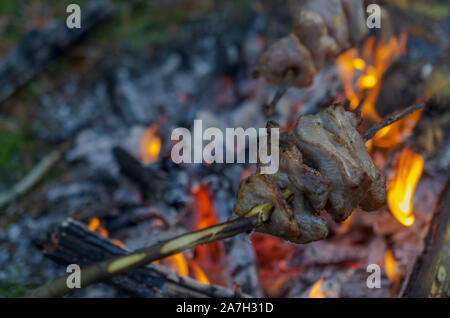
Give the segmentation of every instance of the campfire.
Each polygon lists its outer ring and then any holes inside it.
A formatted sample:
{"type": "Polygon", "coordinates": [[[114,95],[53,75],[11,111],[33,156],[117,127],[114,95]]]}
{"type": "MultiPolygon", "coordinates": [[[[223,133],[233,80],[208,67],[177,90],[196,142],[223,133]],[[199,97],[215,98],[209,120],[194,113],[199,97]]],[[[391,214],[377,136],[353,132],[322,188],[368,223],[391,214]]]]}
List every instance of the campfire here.
{"type": "MultiPolygon", "coordinates": [[[[274,10],[263,1],[254,0],[245,10],[245,20],[239,17],[232,4],[224,5],[233,13],[215,16],[213,7],[196,1],[184,8],[187,20],[166,28],[167,37],[177,30],[176,45],[168,44],[153,33],[156,42],[146,47],[117,48],[117,57],[108,55],[110,44],[94,44],[88,39],[80,43],[81,48],[97,47],[91,57],[86,53],[71,53],[67,59],[79,62],[60,90],[54,89],[58,70],[35,69],[31,76],[49,91],[39,97],[39,105],[33,128],[40,142],[47,146],[38,152],[43,158],[28,175],[0,195],[0,203],[9,219],[0,233],[0,239],[9,238],[14,262],[27,265],[27,293],[48,297],[56,289],[60,296],[69,292],[60,286],[49,291],[44,284],[56,279],[61,265],[78,264],[85,270],[99,264],[93,283],[106,282],[78,290],[75,296],[150,297],[275,297],[303,298],[444,296],[446,284],[436,276],[439,256],[443,253],[449,210],[449,134],[448,80],[439,70],[445,50],[439,36],[444,27],[432,19],[390,4],[383,5],[382,28],[353,34],[346,47],[337,32],[324,27],[316,38],[333,37],[339,49],[332,54],[303,33],[309,30],[301,21],[314,21],[311,7],[293,19],[293,29],[281,20],[292,7],[274,10]],[[175,163],[171,156],[172,148],[182,138],[171,138],[175,128],[184,128],[194,134],[194,120],[202,120],[203,129],[216,128],[224,131],[229,127],[275,127],[281,130],[281,149],[291,151],[283,136],[297,136],[299,116],[320,116],[325,109],[341,110],[359,121],[355,129],[376,168],[386,179],[386,202],[367,214],[358,201],[344,218],[330,212],[330,200],[321,205],[311,200],[307,189],[297,192],[288,187],[277,188],[277,196],[292,205],[302,194],[302,207],[328,229],[326,235],[301,244],[291,243],[296,239],[264,228],[280,210],[273,200],[255,203],[243,215],[237,206],[245,185],[260,177],[260,164],[215,162],[175,163]],[[436,28],[436,43],[426,45],[410,16],[416,14],[436,28]],[[275,63],[271,60],[282,49],[288,55],[275,63]],[[61,169],[53,177],[44,178],[48,171],[61,169]],[[34,256],[28,265],[22,258],[29,253],[34,256]],[[272,68],[285,64],[289,68],[284,72],[272,68]],[[373,273],[380,273],[374,283],[369,279],[373,273]],[[300,48],[301,58],[291,53],[300,48]],[[271,15],[281,21],[271,23],[271,15]]],[[[101,25],[106,13],[98,14],[98,6],[92,4],[85,33],[101,25]]],[[[302,148],[303,156],[300,160],[309,176],[320,170],[327,185],[328,177],[302,148]]],[[[9,111],[24,101],[0,87],[0,99],[9,111]]],[[[24,37],[22,44],[10,49],[50,45],[24,37]]],[[[158,1],[146,8],[157,16],[167,3],[158,1]]],[[[0,58],[0,74],[3,66],[18,63],[9,56],[0,58]]],[[[364,171],[360,187],[377,179],[364,171]]],[[[347,17],[352,9],[343,5],[342,11],[347,17]]],[[[50,31],[44,28],[38,31],[43,36],[50,31]]],[[[233,155],[242,151],[237,144],[233,155]]],[[[65,44],[78,42],[78,36],[65,44]]]]}

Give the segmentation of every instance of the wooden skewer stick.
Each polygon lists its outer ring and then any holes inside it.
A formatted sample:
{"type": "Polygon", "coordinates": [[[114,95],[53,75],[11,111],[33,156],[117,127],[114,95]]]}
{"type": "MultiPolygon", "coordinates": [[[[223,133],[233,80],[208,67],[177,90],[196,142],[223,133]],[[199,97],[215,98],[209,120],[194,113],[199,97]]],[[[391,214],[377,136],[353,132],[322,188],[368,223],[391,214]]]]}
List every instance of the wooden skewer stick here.
{"type": "MultiPolygon", "coordinates": [[[[273,208],[273,204],[267,202],[256,206],[252,209],[243,217],[238,217],[232,220],[196,231],[187,233],[165,241],[138,250],[128,255],[115,258],[90,265],[81,271],[81,287],[83,288],[93,284],[101,282],[118,275],[146,265],[156,260],[178,253],[182,251],[199,245],[213,242],[234,236],[240,233],[252,231],[264,223],[269,221],[273,208]]],[[[67,281],[68,275],[57,279],[43,286],[31,293],[28,297],[61,297],[73,291],[74,290],[67,287],[67,281]]],[[[367,140],[373,137],[376,132],[411,113],[425,106],[425,102],[415,105],[413,105],[396,114],[389,116],[380,122],[371,127],[362,133],[363,138],[367,140]]],[[[284,198],[289,201],[293,199],[294,195],[289,189],[283,191],[284,198]]]]}
{"type": "Polygon", "coordinates": [[[415,104],[408,107],[383,119],[383,120],[375,124],[366,130],[361,134],[364,140],[366,141],[373,138],[377,132],[383,128],[388,126],[395,122],[420,109],[423,108],[427,104],[424,102],[420,102],[422,103],[415,104]]]}

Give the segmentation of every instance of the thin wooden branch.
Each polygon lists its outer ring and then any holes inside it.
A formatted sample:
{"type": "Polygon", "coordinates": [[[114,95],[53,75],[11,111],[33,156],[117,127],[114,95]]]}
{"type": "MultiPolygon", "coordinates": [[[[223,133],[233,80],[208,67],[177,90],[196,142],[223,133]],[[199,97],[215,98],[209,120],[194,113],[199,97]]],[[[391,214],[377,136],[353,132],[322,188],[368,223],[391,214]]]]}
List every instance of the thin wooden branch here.
{"type": "MultiPolygon", "coordinates": [[[[140,249],[128,255],[122,256],[97,263],[91,265],[81,271],[81,288],[97,283],[148,264],[156,260],[175,254],[195,246],[220,240],[236,235],[239,233],[250,231],[269,219],[272,204],[267,203],[255,207],[248,213],[247,217],[240,217],[230,221],[212,226],[199,231],[187,233],[151,246],[140,249]]],[[[67,277],[63,276],[47,284],[30,294],[29,297],[60,297],[75,290],[68,288],[67,283],[67,277]]]]}
{"type": "MultiPolygon", "coordinates": [[[[81,282],[82,288],[105,280],[148,264],[155,260],[160,259],[199,245],[209,243],[231,237],[240,233],[252,231],[257,227],[270,220],[270,218],[273,207],[271,203],[267,202],[253,208],[243,217],[239,217],[230,221],[212,226],[195,232],[190,232],[168,240],[136,251],[128,255],[94,264],[82,270],[81,275],[81,282]]],[[[66,281],[67,277],[63,276],[41,287],[29,295],[29,297],[60,297],[74,290],[67,288],[66,281]]],[[[373,136],[380,129],[402,118],[412,112],[424,106],[424,104],[420,104],[411,106],[395,115],[390,116],[376,125],[378,128],[374,129],[370,128],[361,134],[364,136],[373,136]]],[[[288,188],[282,193],[288,201],[293,199],[293,194],[288,188]]]]}
{"type": "Polygon", "coordinates": [[[422,103],[415,104],[408,107],[397,113],[391,115],[385,118],[381,121],[375,124],[365,131],[362,134],[363,139],[367,141],[368,140],[373,138],[377,132],[383,128],[388,126],[395,122],[416,111],[424,107],[427,104],[424,102],[420,102],[422,103]]]}
{"type": "Polygon", "coordinates": [[[439,258],[449,229],[450,213],[450,179],[448,179],[445,187],[441,194],[438,202],[438,206],[430,224],[426,237],[424,239],[424,250],[418,256],[411,271],[405,280],[400,294],[402,298],[424,298],[429,297],[432,286],[435,278],[438,274],[440,262],[439,258]]]}

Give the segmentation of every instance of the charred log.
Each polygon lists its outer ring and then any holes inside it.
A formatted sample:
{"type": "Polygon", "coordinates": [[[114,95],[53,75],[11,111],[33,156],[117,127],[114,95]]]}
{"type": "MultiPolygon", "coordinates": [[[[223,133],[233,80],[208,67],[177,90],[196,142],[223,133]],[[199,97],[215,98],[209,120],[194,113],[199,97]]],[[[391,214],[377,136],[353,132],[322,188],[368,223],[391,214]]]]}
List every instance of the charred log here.
{"type": "Polygon", "coordinates": [[[441,195],[436,211],[430,224],[428,232],[424,240],[424,249],[417,258],[410,273],[406,278],[400,296],[406,298],[423,298],[429,296],[433,283],[438,272],[440,254],[445,241],[450,219],[450,181],[447,181],[445,188],[441,195]]]}

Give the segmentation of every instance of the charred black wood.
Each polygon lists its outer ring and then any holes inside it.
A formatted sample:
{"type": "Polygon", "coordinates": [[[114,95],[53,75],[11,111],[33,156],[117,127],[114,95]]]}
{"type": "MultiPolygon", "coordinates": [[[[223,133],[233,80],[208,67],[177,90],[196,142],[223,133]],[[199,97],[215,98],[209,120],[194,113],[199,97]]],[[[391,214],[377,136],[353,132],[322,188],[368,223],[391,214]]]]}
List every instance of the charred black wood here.
{"type": "MultiPolygon", "coordinates": [[[[160,265],[151,264],[122,275],[109,279],[105,283],[116,288],[124,294],[135,297],[217,297],[221,298],[226,297],[235,297],[234,291],[218,286],[208,285],[202,284],[191,278],[187,277],[179,277],[175,273],[160,265]]],[[[129,253],[130,251],[112,243],[109,239],[87,229],[85,225],[72,219],[68,219],[43,239],[38,241],[38,246],[44,250],[44,254],[57,263],[65,265],[70,264],[78,264],[83,267],[93,263],[129,253]]]]}
{"type": "Polygon", "coordinates": [[[70,29],[66,26],[66,21],[57,21],[48,23],[45,27],[39,30],[34,30],[25,35],[18,45],[10,50],[4,57],[0,59],[0,103],[6,99],[31,79],[42,71],[71,47],[81,40],[84,36],[112,14],[113,10],[111,4],[106,0],[97,0],[90,3],[83,7],[82,14],[82,27],[70,29]]]}

